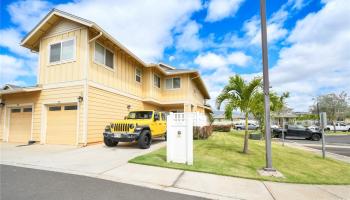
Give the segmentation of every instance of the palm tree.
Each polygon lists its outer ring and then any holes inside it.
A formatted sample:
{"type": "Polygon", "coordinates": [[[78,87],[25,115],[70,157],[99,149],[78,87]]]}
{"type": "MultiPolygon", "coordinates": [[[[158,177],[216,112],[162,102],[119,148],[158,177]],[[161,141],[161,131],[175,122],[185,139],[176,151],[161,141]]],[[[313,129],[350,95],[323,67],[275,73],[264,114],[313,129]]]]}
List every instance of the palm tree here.
{"type": "Polygon", "coordinates": [[[217,106],[220,110],[221,105],[224,101],[228,103],[225,106],[225,114],[227,118],[231,118],[233,110],[238,108],[241,112],[245,114],[245,131],[244,144],[243,153],[248,153],[248,115],[251,111],[253,98],[258,91],[262,84],[261,78],[255,78],[247,84],[240,75],[235,75],[234,77],[230,77],[228,85],[226,85],[216,100],[217,106]]]}

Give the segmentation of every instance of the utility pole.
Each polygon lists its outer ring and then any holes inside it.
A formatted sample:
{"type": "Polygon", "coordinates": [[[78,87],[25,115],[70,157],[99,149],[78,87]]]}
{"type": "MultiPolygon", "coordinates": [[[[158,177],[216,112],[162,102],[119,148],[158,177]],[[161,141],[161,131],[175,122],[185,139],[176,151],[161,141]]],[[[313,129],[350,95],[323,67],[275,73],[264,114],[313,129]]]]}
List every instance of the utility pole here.
{"type": "Polygon", "coordinates": [[[261,26],[261,34],[262,48],[263,70],[263,83],[264,99],[265,121],[265,133],[266,139],[265,137],[266,157],[266,167],[263,169],[266,171],[275,171],[272,166],[272,161],[271,142],[271,138],[270,117],[270,107],[269,90],[268,57],[267,40],[266,19],[266,0],[260,0],[260,4],[261,26]]]}

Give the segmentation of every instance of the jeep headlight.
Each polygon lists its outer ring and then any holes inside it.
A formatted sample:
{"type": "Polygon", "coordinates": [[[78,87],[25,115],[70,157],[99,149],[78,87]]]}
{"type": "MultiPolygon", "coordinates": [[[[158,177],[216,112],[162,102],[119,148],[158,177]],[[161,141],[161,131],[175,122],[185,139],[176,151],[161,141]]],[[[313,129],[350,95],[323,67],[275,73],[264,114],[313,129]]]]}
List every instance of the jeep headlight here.
{"type": "Polygon", "coordinates": [[[135,131],[139,131],[142,130],[142,127],[137,127],[136,126],[135,131]]]}
{"type": "Polygon", "coordinates": [[[129,127],[131,129],[135,128],[135,125],[134,124],[130,124],[129,127]]]}
{"type": "Polygon", "coordinates": [[[105,128],[106,133],[107,132],[111,132],[111,126],[109,125],[108,124],[105,128]]]}

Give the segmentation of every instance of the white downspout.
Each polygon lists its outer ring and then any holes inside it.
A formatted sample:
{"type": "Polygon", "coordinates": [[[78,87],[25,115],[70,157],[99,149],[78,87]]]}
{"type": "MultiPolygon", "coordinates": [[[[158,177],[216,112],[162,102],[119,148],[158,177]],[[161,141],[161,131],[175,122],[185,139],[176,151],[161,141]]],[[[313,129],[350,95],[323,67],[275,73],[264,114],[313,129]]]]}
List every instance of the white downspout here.
{"type": "Polygon", "coordinates": [[[88,92],[89,86],[88,88],[88,83],[89,77],[88,79],[90,64],[90,44],[102,36],[102,32],[101,32],[96,36],[90,40],[89,39],[88,34],[89,36],[89,31],[87,28],[87,47],[86,56],[87,64],[85,65],[84,72],[84,98],[83,96],[84,104],[83,125],[83,138],[84,146],[88,145],[87,144],[88,136],[88,92]]]}

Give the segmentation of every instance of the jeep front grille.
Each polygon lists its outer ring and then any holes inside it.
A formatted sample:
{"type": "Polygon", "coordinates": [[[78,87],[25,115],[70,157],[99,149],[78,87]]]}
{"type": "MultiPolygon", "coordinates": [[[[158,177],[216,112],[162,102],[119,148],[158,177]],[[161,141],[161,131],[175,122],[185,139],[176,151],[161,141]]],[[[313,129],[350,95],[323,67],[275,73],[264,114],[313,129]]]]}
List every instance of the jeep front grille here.
{"type": "Polygon", "coordinates": [[[115,124],[111,124],[111,130],[114,132],[128,132],[129,130],[130,124],[125,124],[117,123],[113,123],[115,124]]]}

